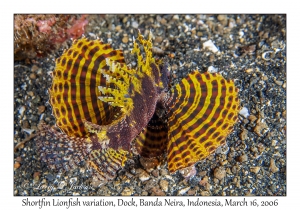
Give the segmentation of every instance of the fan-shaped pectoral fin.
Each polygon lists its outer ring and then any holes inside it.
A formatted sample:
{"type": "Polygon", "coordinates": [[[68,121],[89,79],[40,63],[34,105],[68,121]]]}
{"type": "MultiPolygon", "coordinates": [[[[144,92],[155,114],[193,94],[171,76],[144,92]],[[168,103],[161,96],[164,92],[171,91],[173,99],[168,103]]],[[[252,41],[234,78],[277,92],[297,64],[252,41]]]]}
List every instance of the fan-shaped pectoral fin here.
{"type": "Polygon", "coordinates": [[[168,101],[169,108],[168,113],[168,138],[169,140],[167,148],[168,154],[168,166],[171,173],[184,168],[189,167],[213,153],[220,146],[225,144],[227,135],[231,133],[233,126],[237,119],[239,108],[238,91],[235,87],[233,81],[226,81],[220,74],[200,73],[196,71],[190,74],[172,89],[171,95],[168,101]]]}

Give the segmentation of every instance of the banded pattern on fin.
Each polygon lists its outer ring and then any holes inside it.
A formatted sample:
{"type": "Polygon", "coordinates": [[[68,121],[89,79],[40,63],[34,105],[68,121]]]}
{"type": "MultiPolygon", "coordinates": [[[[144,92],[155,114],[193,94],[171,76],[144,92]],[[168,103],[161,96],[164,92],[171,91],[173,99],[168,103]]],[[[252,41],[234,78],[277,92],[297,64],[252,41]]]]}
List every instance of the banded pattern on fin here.
{"type": "Polygon", "coordinates": [[[87,158],[91,150],[92,145],[87,143],[84,138],[78,137],[70,137],[62,133],[57,131],[49,126],[43,125],[43,130],[40,135],[36,137],[36,142],[37,150],[41,160],[47,164],[49,168],[55,171],[62,171],[60,172],[72,170],[79,166],[85,166],[87,158]]]}
{"type": "Polygon", "coordinates": [[[215,151],[219,146],[225,144],[225,140],[227,136],[232,130],[238,116],[239,106],[238,91],[235,87],[233,81],[227,81],[219,74],[214,74],[206,73],[202,74],[197,71],[195,71],[190,74],[172,89],[170,99],[168,103],[168,145],[167,147],[169,172],[173,173],[180,169],[188,167],[205,158],[215,151]]]}
{"type": "Polygon", "coordinates": [[[110,123],[116,119],[115,114],[120,112],[118,107],[113,107],[97,98],[102,96],[98,89],[98,86],[112,87],[106,82],[105,70],[109,69],[106,58],[119,63],[125,63],[122,50],[113,50],[109,44],[104,44],[98,40],[90,41],[84,38],[83,39],[75,40],[71,48],[64,52],[62,56],[56,60],[56,68],[53,74],[53,82],[51,88],[49,89],[50,97],[50,103],[59,128],[65,133],[70,136],[84,136],[89,132],[85,127],[83,121],[84,120],[100,125],[105,125],[110,123]]]}
{"type": "Polygon", "coordinates": [[[155,113],[147,125],[147,126],[137,137],[133,143],[133,150],[135,150],[137,154],[147,158],[156,157],[163,155],[166,151],[167,139],[167,126],[155,113]]]}
{"type": "Polygon", "coordinates": [[[90,153],[89,158],[88,164],[94,169],[94,175],[100,180],[111,180],[115,178],[117,174],[117,171],[125,166],[125,161],[126,163],[127,159],[128,152],[125,151],[121,149],[117,150],[111,149],[113,148],[107,148],[109,149],[104,149],[94,150],[90,153]]]}

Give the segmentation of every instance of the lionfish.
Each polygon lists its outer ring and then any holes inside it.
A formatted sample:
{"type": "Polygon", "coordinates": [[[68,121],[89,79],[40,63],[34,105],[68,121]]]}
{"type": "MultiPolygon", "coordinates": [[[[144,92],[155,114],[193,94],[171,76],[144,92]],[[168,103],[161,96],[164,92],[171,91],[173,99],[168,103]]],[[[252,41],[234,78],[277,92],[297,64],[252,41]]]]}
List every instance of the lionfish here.
{"type": "Polygon", "coordinates": [[[210,155],[220,146],[225,144],[226,138],[233,129],[233,126],[237,119],[239,107],[238,91],[232,80],[228,81],[217,73],[201,73],[195,70],[177,84],[170,88],[168,64],[162,59],[155,59],[152,54],[152,46],[151,33],[147,41],[140,33],[134,43],[132,52],[137,58],[137,64],[134,69],[126,65],[122,50],[114,50],[110,45],[97,40],[90,40],[83,38],[73,41],[71,48],[65,51],[61,57],[56,60],[56,67],[53,73],[53,82],[49,91],[51,104],[58,129],[44,125],[43,130],[37,138],[37,144],[41,159],[52,169],[63,171],[73,169],[80,165],[86,165],[93,169],[93,174],[100,180],[111,180],[115,178],[119,169],[123,168],[133,153],[149,159],[166,154],[169,172],[173,173],[193,166],[210,155]]]}

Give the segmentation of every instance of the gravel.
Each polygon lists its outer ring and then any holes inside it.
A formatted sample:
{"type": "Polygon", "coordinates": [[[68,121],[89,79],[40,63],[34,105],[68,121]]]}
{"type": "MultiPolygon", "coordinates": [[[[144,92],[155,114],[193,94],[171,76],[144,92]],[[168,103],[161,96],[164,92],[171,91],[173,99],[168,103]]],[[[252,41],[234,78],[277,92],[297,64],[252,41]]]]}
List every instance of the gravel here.
{"type": "MultiPolygon", "coordinates": [[[[111,42],[113,48],[123,50],[127,64],[135,64],[134,58],[129,54],[133,46],[133,37],[137,37],[137,28],[146,36],[151,30],[154,36],[154,45],[157,56],[165,58],[172,70],[173,84],[179,81],[195,68],[202,73],[213,68],[228,79],[233,79],[238,88],[242,107],[247,109],[247,113],[241,113],[232,133],[227,137],[227,144],[219,152],[196,164],[197,174],[193,177],[186,179],[179,173],[169,174],[166,162],[155,168],[135,157],[133,162],[120,171],[115,179],[99,187],[88,171],[82,168],[63,174],[54,172],[38,159],[36,148],[34,140],[28,141],[14,153],[14,195],[33,195],[37,196],[58,195],[157,195],[169,195],[236,196],[255,195],[259,196],[286,195],[286,37],[286,15],[176,15],[90,15],[89,24],[84,35],[91,39],[99,37],[105,42],[111,42]]],[[[55,125],[55,120],[51,113],[51,108],[48,103],[49,97],[47,90],[51,84],[51,73],[55,67],[54,60],[62,54],[63,48],[45,57],[29,61],[15,61],[14,66],[14,144],[16,145],[29,136],[29,131],[36,132],[38,123],[42,120],[51,125],[55,125]]]]}

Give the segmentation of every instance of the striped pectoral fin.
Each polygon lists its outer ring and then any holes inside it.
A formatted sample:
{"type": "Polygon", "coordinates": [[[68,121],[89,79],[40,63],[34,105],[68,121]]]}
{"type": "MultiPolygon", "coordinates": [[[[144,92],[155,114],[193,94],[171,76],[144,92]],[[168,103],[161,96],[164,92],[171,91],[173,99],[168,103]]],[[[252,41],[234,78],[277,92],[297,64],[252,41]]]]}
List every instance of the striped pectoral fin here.
{"type": "Polygon", "coordinates": [[[44,129],[39,136],[36,137],[37,152],[41,160],[47,164],[49,168],[55,171],[68,171],[76,168],[85,166],[88,154],[92,150],[89,148],[93,145],[87,143],[86,139],[78,137],[70,137],[64,134],[59,132],[48,126],[44,125],[44,129]]]}
{"type": "Polygon", "coordinates": [[[148,158],[157,157],[162,155],[166,151],[167,139],[167,126],[164,122],[160,120],[156,114],[154,114],[154,115],[149,122],[147,126],[137,137],[133,143],[133,149],[135,152],[143,157],[148,158]]]}
{"type": "Polygon", "coordinates": [[[60,127],[62,131],[70,136],[85,136],[88,132],[84,127],[82,119],[86,119],[86,120],[99,125],[110,123],[113,119],[109,118],[113,115],[110,113],[118,110],[114,107],[110,106],[98,99],[99,93],[98,86],[109,86],[104,75],[105,71],[109,69],[107,65],[106,59],[123,64],[125,63],[122,50],[113,50],[110,45],[102,43],[98,40],[90,41],[86,39],[81,39],[74,41],[72,47],[63,53],[61,57],[56,60],[56,67],[53,73],[53,82],[49,91],[50,95],[50,103],[53,109],[53,113],[56,118],[58,127],[60,127]]]}
{"type": "Polygon", "coordinates": [[[215,151],[221,145],[225,144],[226,138],[233,128],[233,126],[237,119],[239,108],[238,91],[235,87],[233,81],[228,81],[218,74],[200,73],[196,71],[189,75],[178,84],[174,88],[171,93],[171,98],[169,101],[168,124],[168,136],[169,140],[167,148],[169,168],[171,173],[183,168],[188,167],[205,158],[215,151]]]}
{"type": "Polygon", "coordinates": [[[90,153],[88,162],[89,166],[93,169],[94,173],[94,174],[99,180],[104,181],[111,180],[115,178],[117,174],[117,171],[123,168],[128,158],[127,156],[128,154],[129,153],[121,149],[115,150],[111,148],[106,148],[108,149],[102,149],[94,150],[90,153]]]}

